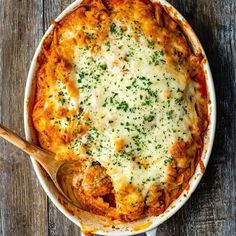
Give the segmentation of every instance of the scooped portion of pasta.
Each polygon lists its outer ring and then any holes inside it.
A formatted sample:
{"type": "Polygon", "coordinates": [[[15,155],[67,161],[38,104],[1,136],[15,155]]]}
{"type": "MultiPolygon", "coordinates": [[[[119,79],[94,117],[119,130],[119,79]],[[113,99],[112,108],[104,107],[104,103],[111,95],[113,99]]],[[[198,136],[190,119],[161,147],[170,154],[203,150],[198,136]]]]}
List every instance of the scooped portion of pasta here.
{"type": "Polygon", "coordinates": [[[41,146],[55,153],[58,160],[78,160],[78,165],[69,177],[62,178],[64,186],[88,211],[123,221],[134,221],[147,216],[159,215],[164,212],[171,202],[177,198],[186,187],[194,172],[202,152],[204,134],[208,125],[208,97],[203,68],[203,56],[194,54],[178,24],[173,20],[159,4],[144,0],[84,0],[79,7],[58,22],[54,22],[54,30],[44,41],[42,52],[38,59],[39,68],[35,77],[37,85],[36,97],[32,118],[41,146]]]}

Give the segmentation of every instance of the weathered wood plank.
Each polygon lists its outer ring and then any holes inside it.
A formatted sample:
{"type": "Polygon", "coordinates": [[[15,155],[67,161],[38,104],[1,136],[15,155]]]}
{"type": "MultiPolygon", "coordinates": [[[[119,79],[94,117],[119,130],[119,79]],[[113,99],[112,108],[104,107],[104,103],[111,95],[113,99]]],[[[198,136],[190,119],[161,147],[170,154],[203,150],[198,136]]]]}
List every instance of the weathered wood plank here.
{"type": "MultiPolygon", "coordinates": [[[[0,108],[0,120],[6,125],[20,134],[24,136],[23,127],[23,105],[24,89],[29,66],[32,56],[42,34],[42,1],[38,0],[6,1],[0,0],[0,68],[0,95],[1,99],[0,108]]],[[[0,236],[7,236],[32,235],[38,236],[47,235],[46,198],[36,179],[29,160],[27,156],[9,144],[0,140],[0,230],[0,236]]]]}

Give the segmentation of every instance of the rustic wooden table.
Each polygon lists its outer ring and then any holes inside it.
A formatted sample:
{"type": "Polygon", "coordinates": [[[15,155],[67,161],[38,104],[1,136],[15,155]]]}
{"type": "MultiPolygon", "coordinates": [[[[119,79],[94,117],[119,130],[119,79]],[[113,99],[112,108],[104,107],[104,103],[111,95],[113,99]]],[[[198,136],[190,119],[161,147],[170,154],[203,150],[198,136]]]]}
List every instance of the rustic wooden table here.
{"type": "MultiPolygon", "coordinates": [[[[215,144],[209,165],[205,175],[196,191],[186,205],[174,216],[158,228],[158,235],[163,236],[177,235],[184,236],[194,236],[210,235],[229,236],[236,235],[235,197],[236,181],[236,61],[236,0],[171,0],[170,2],[180,10],[194,28],[203,44],[209,59],[216,87],[218,110],[218,121],[215,144]]],[[[0,0],[0,121],[23,136],[23,97],[27,74],[32,57],[39,41],[50,24],[50,20],[55,18],[72,0],[0,0]]],[[[80,235],[78,227],[64,217],[47,198],[39,184],[28,158],[23,153],[4,141],[0,139],[0,236],[75,236],[80,235]]]]}

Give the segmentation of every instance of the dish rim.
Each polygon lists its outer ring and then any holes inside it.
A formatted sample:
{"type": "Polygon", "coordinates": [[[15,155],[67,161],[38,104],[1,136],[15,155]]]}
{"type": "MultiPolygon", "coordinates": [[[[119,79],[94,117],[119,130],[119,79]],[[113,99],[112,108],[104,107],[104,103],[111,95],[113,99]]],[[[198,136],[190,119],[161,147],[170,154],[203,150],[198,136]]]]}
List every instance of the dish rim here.
{"type": "MultiPolygon", "coordinates": [[[[210,123],[208,127],[207,133],[205,136],[204,149],[202,153],[201,160],[206,168],[211,154],[213,145],[216,125],[216,101],[214,84],[209,64],[204,50],[198,38],[191,27],[183,16],[169,3],[164,0],[150,0],[153,2],[158,2],[164,7],[170,9],[173,16],[184,25],[185,34],[194,42],[205,58],[206,60],[204,67],[208,91],[210,99],[209,108],[210,123]]],[[[101,230],[96,231],[96,234],[109,235],[115,235],[119,236],[132,235],[146,232],[155,228],[171,217],[185,204],[197,187],[204,173],[201,172],[199,164],[189,182],[190,186],[189,190],[184,190],[180,196],[171,205],[175,206],[172,208],[168,207],[164,213],[156,217],[147,217],[147,219],[151,219],[152,223],[149,227],[141,230],[118,231],[109,232],[101,230]]],[[[29,118],[30,114],[28,108],[28,102],[31,95],[32,86],[37,68],[37,58],[41,51],[43,42],[47,35],[53,30],[54,26],[52,24],[45,33],[36,50],[30,66],[25,89],[24,106],[24,127],[26,139],[31,142],[32,137],[30,132],[31,126],[29,123],[29,118]]],[[[78,226],[82,228],[81,222],[64,208],[64,207],[59,201],[48,185],[49,180],[46,180],[38,163],[31,158],[32,164],[35,172],[40,183],[47,195],[56,207],[69,219],[78,226]]],[[[60,14],[55,20],[56,21],[60,20],[79,6],[82,0],[76,0],[63,11],[60,14]]]]}

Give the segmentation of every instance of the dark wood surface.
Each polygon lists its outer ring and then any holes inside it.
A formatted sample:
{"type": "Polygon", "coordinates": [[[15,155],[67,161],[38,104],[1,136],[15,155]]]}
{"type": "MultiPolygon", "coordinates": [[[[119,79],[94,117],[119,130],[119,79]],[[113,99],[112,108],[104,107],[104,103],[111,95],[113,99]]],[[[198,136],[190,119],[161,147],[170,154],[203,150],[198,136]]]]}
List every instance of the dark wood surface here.
{"type": "MultiPolygon", "coordinates": [[[[200,236],[204,235],[215,236],[231,236],[236,235],[236,213],[235,208],[236,196],[235,192],[236,188],[236,89],[236,0],[169,0],[185,16],[197,33],[205,49],[209,59],[215,83],[218,109],[216,138],[210,162],[205,175],[196,191],[184,207],[174,216],[158,228],[158,236],[200,236]]],[[[25,83],[30,63],[37,45],[45,30],[53,19],[74,0],[0,0],[0,121],[4,124],[23,136],[23,100],[25,83]]],[[[80,235],[78,228],[59,212],[47,198],[38,181],[27,156],[3,140],[0,140],[0,236],[75,236],[80,235]]]]}

